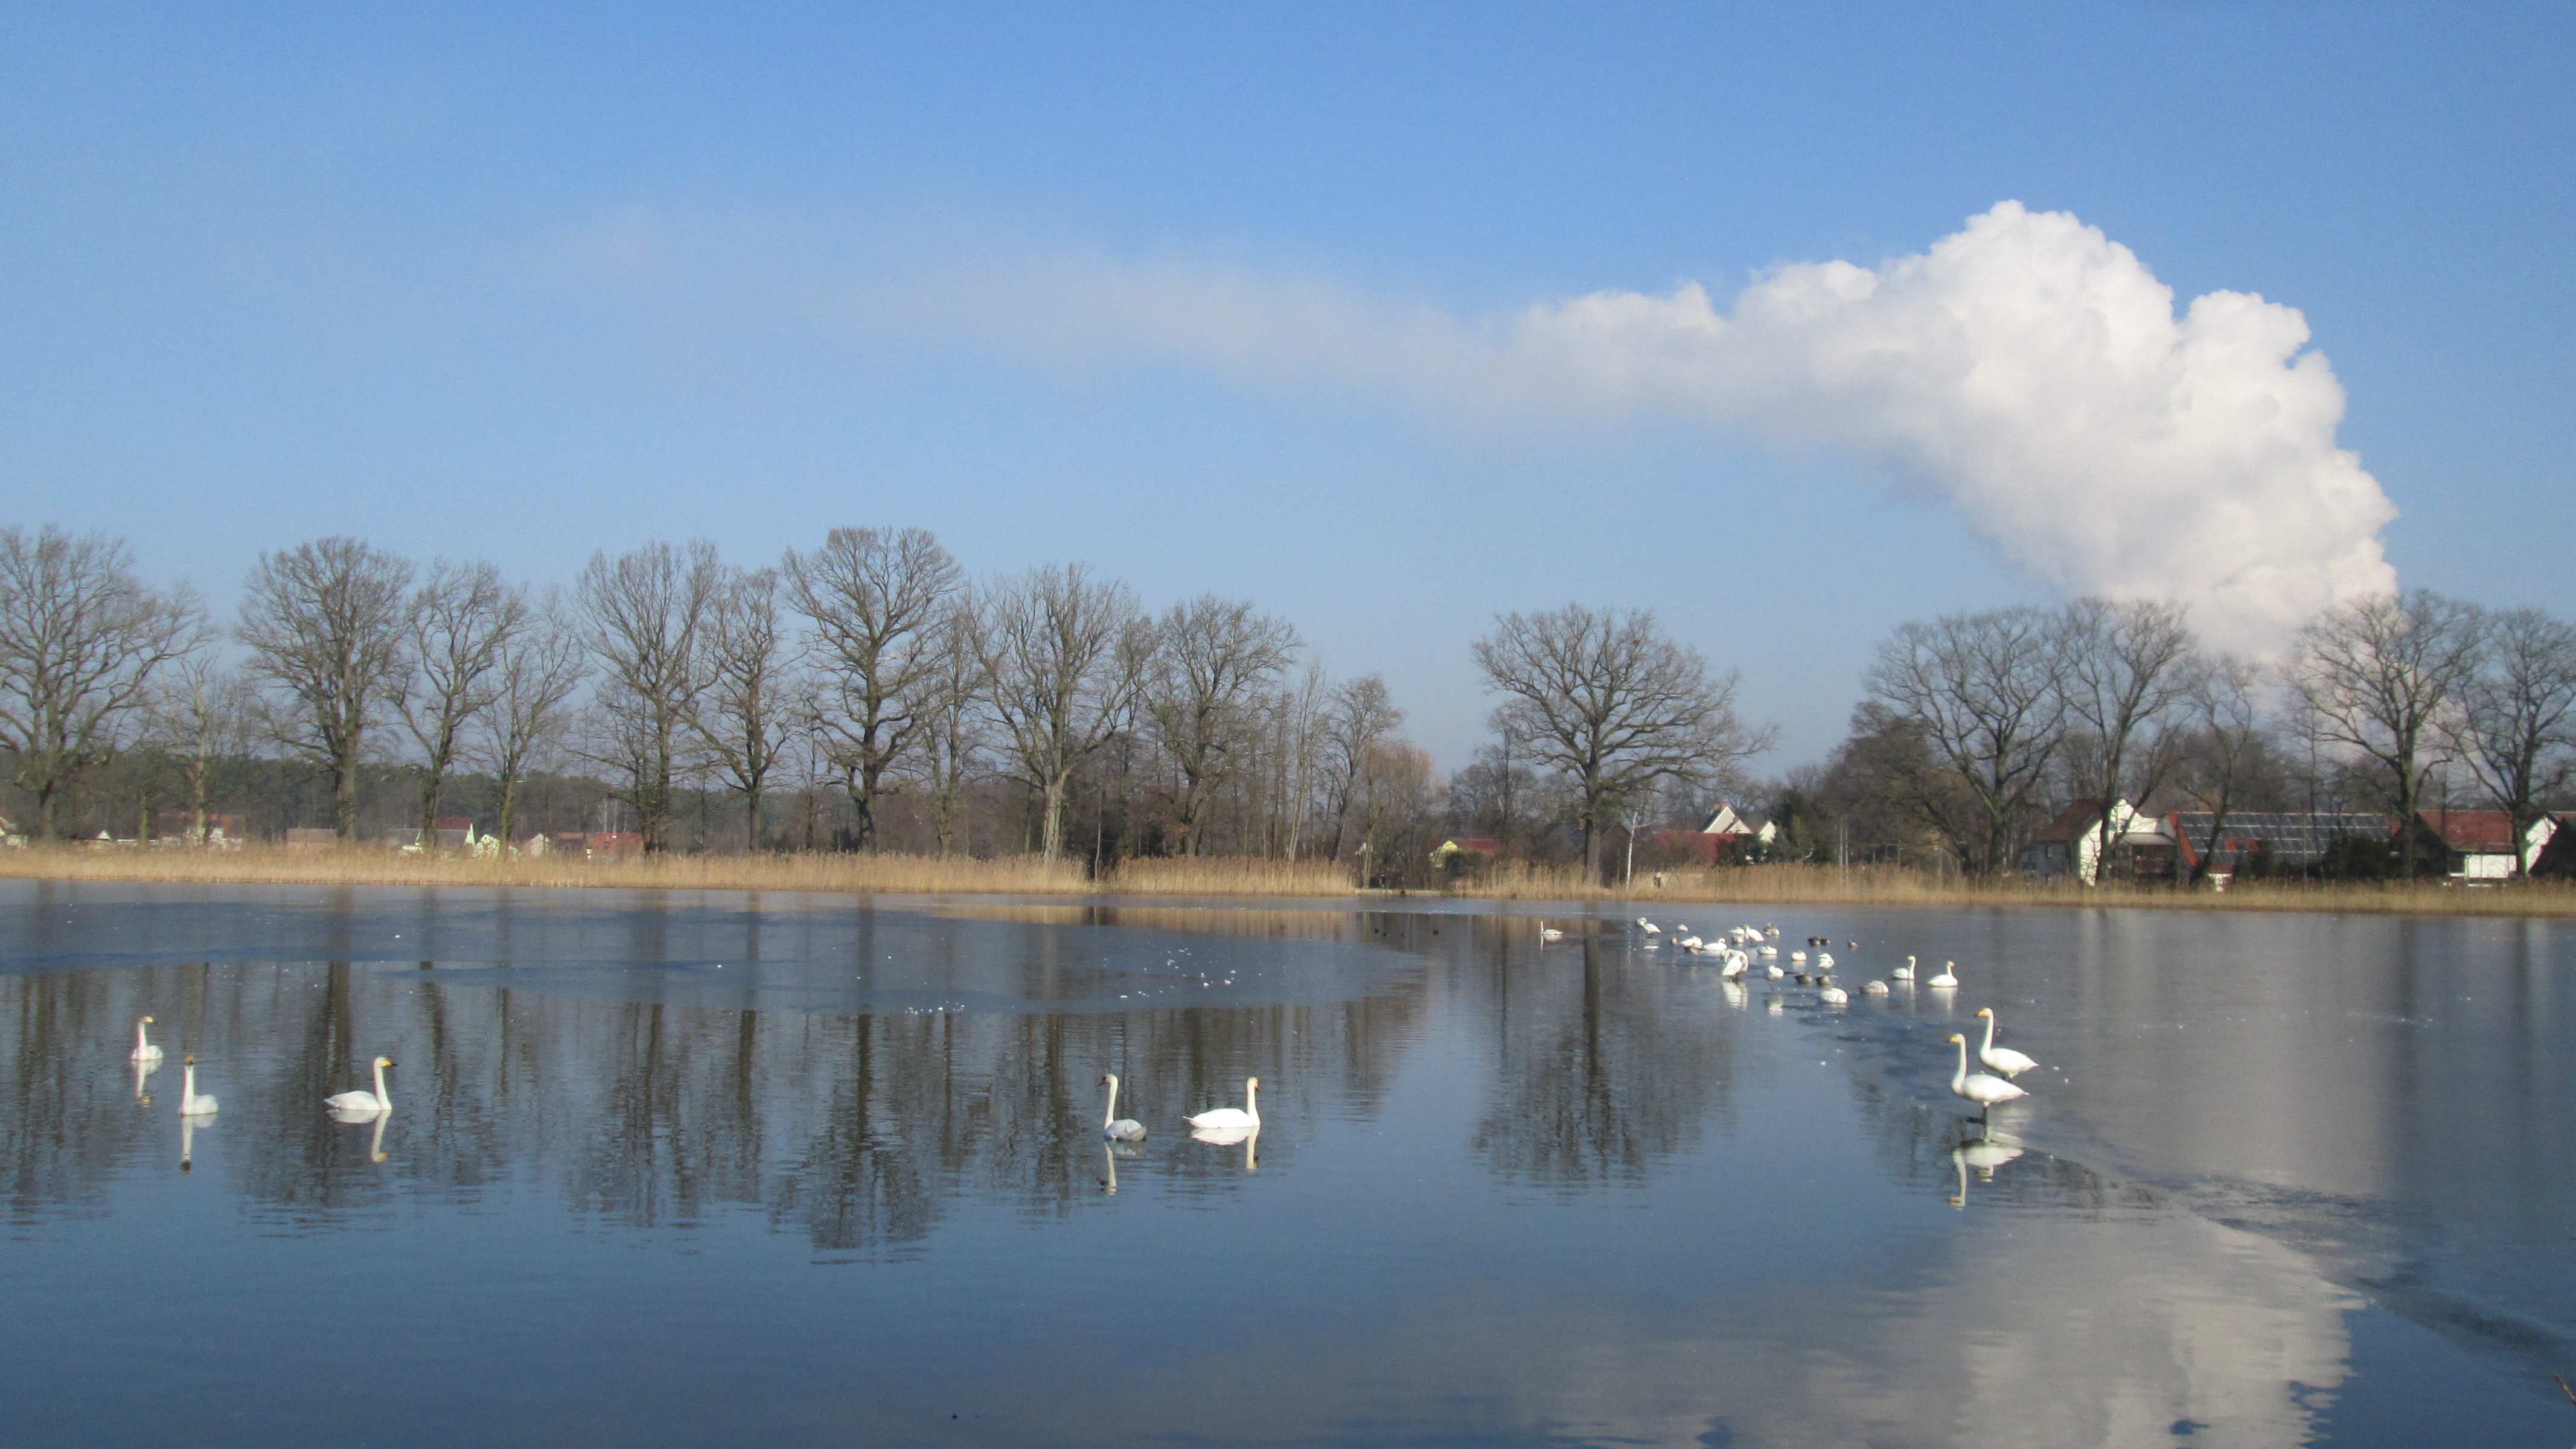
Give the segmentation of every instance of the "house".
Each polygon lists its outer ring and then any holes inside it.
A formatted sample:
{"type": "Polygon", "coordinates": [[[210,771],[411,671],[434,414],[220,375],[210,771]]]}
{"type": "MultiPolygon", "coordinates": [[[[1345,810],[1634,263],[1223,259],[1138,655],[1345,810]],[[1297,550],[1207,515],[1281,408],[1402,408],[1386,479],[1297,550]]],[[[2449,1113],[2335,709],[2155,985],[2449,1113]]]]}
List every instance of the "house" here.
{"type": "Polygon", "coordinates": [[[2204,858],[2210,878],[2221,883],[2250,868],[2304,872],[2318,866],[2337,842],[2350,839],[2386,843],[2394,834],[2389,817],[2375,813],[2229,813],[2216,839],[2211,834],[2219,819],[2211,812],[2168,812],[2163,819],[2177,847],[2179,869],[2187,875],[2201,871],[2204,858]]]}
{"type": "Polygon", "coordinates": [[[2509,812],[2487,809],[2437,809],[2417,813],[2418,855],[2434,852],[2444,855],[2447,875],[2469,883],[2501,881],[2532,870],[2557,831],[2559,819],[2546,815],[2531,823],[2517,838],[2509,812]]]}
{"type": "Polygon", "coordinates": [[[1444,837],[1430,852],[1431,863],[1437,867],[1449,865],[1452,859],[1462,854],[1480,855],[1488,859],[1498,858],[1501,853],[1501,842],[1497,839],[1459,835],[1444,837]]]}
{"type": "Polygon", "coordinates": [[[245,817],[239,814],[208,813],[204,818],[205,831],[202,842],[195,841],[196,817],[189,811],[166,810],[157,812],[154,818],[155,840],[172,844],[201,843],[216,848],[236,848],[247,836],[245,817]]]}
{"type": "MultiPolygon", "coordinates": [[[[2071,876],[2088,885],[2098,883],[2103,871],[2103,811],[2099,799],[2072,801],[2039,831],[2017,857],[2017,866],[2023,875],[2042,880],[2071,876]]],[[[2110,842],[2115,872],[2133,878],[2171,878],[2176,840],[2166,821],[2142,813],[2124,799],[2114,801],[2109,812],[2110,842]]]]}

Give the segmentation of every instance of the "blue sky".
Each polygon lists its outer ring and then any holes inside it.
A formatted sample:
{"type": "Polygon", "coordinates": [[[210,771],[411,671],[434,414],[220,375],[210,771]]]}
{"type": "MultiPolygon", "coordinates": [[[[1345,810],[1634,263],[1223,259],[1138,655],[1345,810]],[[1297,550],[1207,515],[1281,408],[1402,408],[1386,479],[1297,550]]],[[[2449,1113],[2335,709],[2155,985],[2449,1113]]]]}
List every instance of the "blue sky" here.
{"type": "MultiPolygon", "coordinates": [[[[0,482],[7,518],[126,533],[156,575],[189,578],[224,610],[259,549],[342,531],[415,555],[487,556],[531,580],[566,580],[594,548],[697,535],[750,562],[849,522],[930,526],[978,573],[1076,557],[1131,579],[1151,604],[1218,589],[1294,619],[1336,674],[1383,669],[1444,764],[1473,748],[1483,714],[1465,648],[1496,611],[1584,601],[1645,606],[1745,679],[1745,712],[1784,728],[1775,771],[1831,747],[1872,644],[1902,618],[2055,595],[2011,530],[1829,425],[1781,437],[1758,407],[1479,405],[1477,366],[1417,385],[1382,343],[1418,319],[1489,342],[1534,307],[1699,282],[1717,303],[1794,264],[1917,257],[2007,199],[2080,218],[2177,295],[2243,291],[2300,312],[2343,393],[2337,432],[2400,515],[2376,535],[2404,583],[2564,611],[2571,499],[2570,77],[2576,14],[2558,6],[1972,5],[1783,6],[1775,19],[1712,6],[824,7],[466,9],[12,7],[0,60],[0,482]],[[1368,319],[1305,354],[1311,320],[1368,319]],[[1207,296],[1259,303],[1246,325],[1207,296]]],[[[2083,468],[2032,489],[2095,487],[2083,468]]]]}

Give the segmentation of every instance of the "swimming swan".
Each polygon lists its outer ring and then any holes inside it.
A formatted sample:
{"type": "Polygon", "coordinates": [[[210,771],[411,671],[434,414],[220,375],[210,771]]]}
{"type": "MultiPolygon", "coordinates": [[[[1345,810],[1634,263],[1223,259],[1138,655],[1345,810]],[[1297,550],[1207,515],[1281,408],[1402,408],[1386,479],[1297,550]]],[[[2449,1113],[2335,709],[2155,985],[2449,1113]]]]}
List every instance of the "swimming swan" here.
{"type": "Polygon", "coordinates": [[[183,1094],[179,1109],[181,1117],[208,1116],[215,1114],[218,1109],[217,1099],[210,1095],[198,1095],[194,1085],[194,1056],[184,1058],[183,1094]]]}
{"type": "Polygon", "coordinates": [[[380,1056],[374,1059],[374,1092],[352,1091],[333,1095],[324,1099],[324,1106],[339,1112],[389,1112],[391,1105],[384,1078],[384,1069],[396,1064],[389,1058],[380,1056]]]}
{"type": "Polygon", "coordinates": [[[1880,996],[1887,996],[1890,992],[1890,988],[1884,980],[1873,979],[1866,982],[1861,989],[1865,995],[1880,996]]]}
{"type": "Polygon", "coordinates": [[[1102,1134],[1105,1139],[1120,1141],[1143,1141],[1147,1135],[1147,1130],[1141,1122],[1134,1119],[1118,1119],[1115,1111],[1120,1082],[1116,1074],[1104,1074],[1099,1083],[1109,1089],[1102,1134]]]}
{"type": "Polygon", "coordinates": [[[1964,1035],[1954,1033],[1948,1040],[1958,1046],[1958,1067],[1950,1087],[1953,1094],[1979,1105],[1981,1109],[1980,1118],[1994,1105],[2022,1098],[2028,1095],[2026,1091],[2003,1079],[1979,1073],[1972,1075],[1967,1072],[1967,1044],[1964,1035]]]}
{"type": "Polygon", "coordinates": [[[1229,1107],[1218,1107],[1198,1115],[1184,1118],[1198,1132],[1218,1132],[1258,1130],[1260,1123],[1257,1107],[1258,1077],[1248,1077],[1246,1084],[1247,1110],[1229,1107]]]}
{"type": "Polygon", "coordinates": [[[1563,939],[1564,933],[1561,929],[1549,927],[1543,919],[1540,923],[1539,937],[1544,941],[1554,941],[1563,939]]]}
{"type": "Polygon", "coordinates": [[[158,1062],[164,1054],[161,1047],[150,1042],[146,1028],[157,1020],[152,1016],[146,1014],[138,1019],[136,1025],[136,1045],[128,1060],[139,1062],[158,1062]]]}
{"type": "Polygon", "coordinates": [[[1912,982],[1915,978],[1915,969],[1916,957],[1909,955],[1906,959],[1906,964],[1892,971],[1890,976],[1899,981],[1912,982]]]}
{"type": "Polygon", "coordinates": [[[1945,961],[1942,971],[1931,978],[1926,984],[1934,988],[1955,988],[1960,984],[1953,972],[1955,961],[1945,961]]]}
{"type": "Polygon", "coordinates": [[[1982,1064],[2008,1078],[2016,1076],[2039,1065],[2034,1059],[2015,1050],[1995,1047],[1994,1040],[1997,1023],[1996,1013],[1990,1008],[1980,1008],[1976,1015],[1986,1018],[1986,1029],[1984,1043],[1977,1055],[1982,1064]]]}

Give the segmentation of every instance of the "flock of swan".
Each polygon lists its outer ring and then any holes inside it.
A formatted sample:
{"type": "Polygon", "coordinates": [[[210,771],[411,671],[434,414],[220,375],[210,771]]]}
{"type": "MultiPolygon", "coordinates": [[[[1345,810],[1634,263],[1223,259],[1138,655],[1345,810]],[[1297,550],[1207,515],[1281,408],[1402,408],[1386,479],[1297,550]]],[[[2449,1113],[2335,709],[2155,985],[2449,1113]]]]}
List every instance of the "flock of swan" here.
{"type": "MultiPolygon", "coordinates": [[[[382,1144],[385,1124],[393,1108],[384,1072],[395,1064],[391,1058],[379,1055],[373,1061],[373,1090],[353,1090],[324,1097],[321,1104],[335,1119],[344,1123],[374,1123],[376,1136],[370,1150],[375,1161],[385,1160],[382,1144]]],[[[183,1076],[179,1112],[182,1128],[182,1171],[191,1166],[194,1130],[216,1116],[220,1107],[217,1097],[197,1091],[197,1063],[193,1054],[183,1057],[183,1076]]],[[[164,1049],[150,1040],[149,1031],[158,1018],[147,1014],[136,1019],[134,1047],[128,1056],[135,1069],[135,1092],[138,1102],[148,1102],[147,1080],[164,1058],[164,1049]]]]}
{"type": "MultiPolygon", "coordinates": [[[[1687,925],[1674,926],[1672,943],[1694,958],[1713,957],[1718,961],[1720,979],[1731,987],[1753,972],[1758,958],[1764,978],[1815,986],[1820,1004],[1837,1007],[1849,1003],[1850,993],[1832,980],[1836,962],[1829,937],[1807,937],[1805,948],[1789,951],[1786,964],[1780,960],[1779,926],[1735,925],[1706,941],[1687,925]]],[[[1950,1083],[1951,1093],[1979,1107],[1978,1122],[1983,1126],[1992,1107],[2030,1095],[2011,1080],[2040,1065],[2023,1052],[1996,1045],[1997,1015],[1989,1006],[1976,1011],[1986,1026],[1976,1060],[1989,1071],[1972,1073],[1968,1069],[1968,1039],[1955,1032],[1947,1040],[1958,1049],[1957,1066],[1950,1083]]],[[[1635,918],[1636,935],[1643,949],[1660,949],[1667,934],[1663,927],[1643,916],[1635,918]]],[[[1940,970],[1921,983],[1934,991],[1955,991],[1959,986],[1955,961],[1945,961],[1940,970]]],[[[1909,988],[1917,982],[1917,957],[1910,955],[1888,975],[1909,988]]],[[[1887,996],[1893,991],[1887,980],[1870,979],[1859,988],[1865,996],[1887,996]]],[[[1542,941],[1563,940],[1564,931],[1540,922],[1542,941]]],[[[1846,943],[1846,950],[1857,950],[1857,941],[1846,943]]]]}

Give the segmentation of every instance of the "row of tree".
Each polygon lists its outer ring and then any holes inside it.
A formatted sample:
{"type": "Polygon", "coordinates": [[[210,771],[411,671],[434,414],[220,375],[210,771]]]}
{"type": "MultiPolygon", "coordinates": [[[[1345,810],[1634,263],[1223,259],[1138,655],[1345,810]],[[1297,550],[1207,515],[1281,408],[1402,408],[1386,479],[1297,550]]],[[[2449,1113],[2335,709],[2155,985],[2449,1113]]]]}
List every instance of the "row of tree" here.
{"type": "MultiPolygon", "coordinates": [[[[891,806],[918,848],[1129,854],[1368,855],[1397,870],[1437,815],[1440,785],[1379,676],[1331,681],[1290,624],[1241,601],[1205,595],[1150,614],[1127,585],[1070,564],[978,582],[925,530],[844,528],[764,566],[728,565],[704,542],[595,554],[570,589],[530,590],[485,563],[416,563],[351,538],[325,538],[260,557],[230,628],[217,628],[192,593],[148,585],[120,539],[0,529],[0,737],[33,834],[50,839],[73,827],[74,803],[118,777],[146,823],[158,779],[202,840],[209,815],[259,792],[324,782],[336,833],[358,839],[370,800],[408,785],[404,818],[431,832],[460,784],[504,839],[518,838],[524,787],[568,775],[596,785],[568,796],[585,806],[607,796],[651,852],[717,843],[702,823],[693,841],[680,828],[716,794],[738,806],[742,848],[814,843],[819,790],[835,794],[827,842],[862,851],[883,845],[891,806]]],[[[1733,681],[1664,636],[1649,615],[1569,610],[1503,618],[1475,656],[1505,703],[1498,714],[1568,786],[1567,848],[1598,854],[1601,822],[1656,785],[1708,786],[1762,742],[1732,715],[1733,681]]]]}
{"type": "MultiPolygon", "coordinates": [[[[343,537],[262,555],[229,628],[217,628],[190,592],[149,586],[119,539],[0,529],[0,736],[27,825],[39,837],[89,831],[110,798],[180,805],[199,839],[210,812],[266,799],[273,820],[319,805],[345,839],[399,820],[430,830],[459,793],[503,839],[518,839],[532,790],[551,827],[616,818],[653,850],[786,847],[1085,855],[1097,863],[1145,853],[1375,859],[1370,873],[1402,877],[1436,833],[1479,837],[1510,857],[1626,867],[1747,784],[1742,766],[1772,740],[1736,713],[1737,679],[1667,636],[1651,613],[1581,607],[1501,616],[1471,654],[1495,703],[1492,741],[1448,781],[1400,734],[1404,717],[1378,675],[1332,681],[1290,624],[1241,601],[1206,595],[1149,613],[1126,584],[1069,564],[977,581],[925,530],[844,528],[760,566],[730,565],[704,542],[595,554],[569,589],[531,590],[484,563],[415,562],[343,537]]],[[[2409,819],[2459,770],[2520,828],[2562,802],[2576,755],[2576,629],[2535,610],[2492,611],[2420,591],[2358,600],[2321,615],[2270,665],[2205,650],[2176,604],[2089,599],[1908,622],[1878,646],[1848,738],[1827,761],[1771,786],[1767,803],[1791,858],[1862,851],[1998,873],[2064,800],[2100,801],[2093,827],[2109,842],[2111,801],[2176,802],[2217,813],[2360,803],[2409,819]]]]}
{"type": "MultiPolygon", "coordinates": [[[[2009,871],[2034,829],[2067,800],[2087,801],[2107,860],[2118,800],[2210,814],[2197,868],[2205,872],[2231,812],[2380,811],[2402,822],[2461,797],[2508,814],[2517,840],[2547,811],[2566,806],[2576,755],[2576,628],[2534,608],[2494,611],[2421,590],[2355,600],[2315,617],[2279,659],[2263,663],[2204,650],[2175,604],[2081,599],[2056,609],[2019,607],[1904,624],[1878,647],[1847,739],[1824,765],[1795,773],[1773,788],[1771,810],[1789,836],[1787,854],[1820,859],[1859,843],[1876,854],[1929,854],[1976,873],[2009,871]]],[[[2400,872],[2418,873],[2419,832],[2403,827],[2393,837],[2400,872]]]]}

